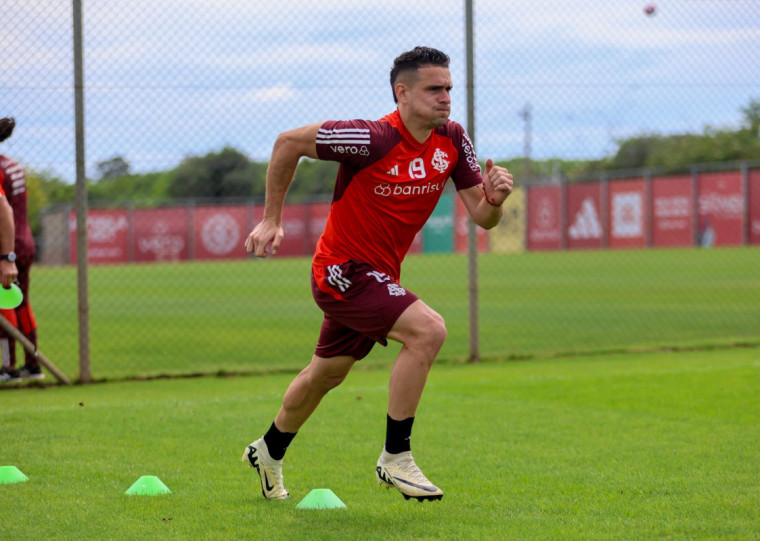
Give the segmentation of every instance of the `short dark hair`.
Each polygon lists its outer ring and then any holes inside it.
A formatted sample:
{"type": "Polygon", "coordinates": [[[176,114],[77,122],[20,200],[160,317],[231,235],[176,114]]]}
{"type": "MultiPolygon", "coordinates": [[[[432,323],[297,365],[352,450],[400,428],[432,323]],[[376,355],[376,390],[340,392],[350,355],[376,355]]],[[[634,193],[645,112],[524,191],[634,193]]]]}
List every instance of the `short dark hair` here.
{"type": "Polygon", "coordinates": [[[0,142],[4,141],[11,136],[13,131],[15,127],[15,119],[12,117],[5,117],[0,120],[0,142]]]}
{"type": "Polygon", "coordinates": [[[439,50],[433,48],[421,46],[418,46],[411,50],[403,53],[396,58],[390,73],[390,81],[394,100],[397,104],[397,98],[395,94],[395,85],[401,73],[408,71],[417,70],[421,67],[429,65],[445,67],[449,67],[450,58],[446,54],[439,50]]]}

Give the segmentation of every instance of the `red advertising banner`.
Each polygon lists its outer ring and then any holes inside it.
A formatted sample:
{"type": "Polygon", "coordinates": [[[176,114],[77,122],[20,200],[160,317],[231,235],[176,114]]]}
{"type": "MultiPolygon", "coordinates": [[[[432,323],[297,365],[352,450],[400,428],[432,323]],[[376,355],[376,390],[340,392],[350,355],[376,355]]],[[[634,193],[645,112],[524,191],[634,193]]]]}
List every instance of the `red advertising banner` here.
{"type": "MultiPolygon", "coordinates": [[[[454,196],[454,233],[455,237],[454,248],[455,252],[464,253],[468,252],[468,233],[469,215],[464,204],[459,196],[454,196]]],[[[476,226],[477,236],[477,248],[478,252],[487,252],[489,247],[488,231],[476,226]]],[[[419,251],[422,249],[422,236],[420,232],[415,239],[415,242],[412,247],[419,251]]]]}
{"type": "Polygon", "coordinates": [[[527,222],[527,250],[557,250],[562,248],[561,199],[561,187],[557,185],[551,186],[545,186],[529,187],[527,194],[527,207],[528,211],[527,222]]]}
{"type": "Polygon", "coordinates": [[[748,182],[748,240],[749,244],[760,244],[760,169],[753,169],[749,171],[748,182]]]}
{"type": "Polygon", "coordinates": [[[238,259],[248,257],[244,244],[249,232],[249,225],[247,217],[248,210],[246,206],[206,206],[193,208],[193,226],[194,234],[193,239],[194,259],[238,259]]]}
{"type": "Polygon", "coordinates": [[[601,182],[590,182],[586,183],[568,184],[566,188],[567,200],[567,248],[572,249],[590,249],[602,247],[603,235],[601,212],[601,182]]]}
{"type": "Polygon", "coordinates": [[[726,246],[742,244],[743,206],[741,171],[718,172],[701,173],[698,178],[699,193],[698,208],[699,238],[702,246],[726,246]]]}
{"type": "Polygon", "coordinates": [[[691,176],[687,175],[656,177],[651,180],[652,204],[652,245],[656,247],[690,246],[694,244],[695,228],[693,215],[694,201],[691,176]]]}
{"type": "Polygon", "coordinates": [[[153,261],[174,261],[187,260],[189,252],[189,213],[187,208],[159,208],[157,209],[135,209],[134,214],[134,261],[140,262],[153,261]]]}
{"type": "MultiPolygon", "coordinates": [[[[696,180],[690,175],[672,175],[652,178],[648,183],[640,177],[606,182],[594,182],[530,187],[527,192],[526,246],[528,250],[591,249],[604,247],[625,248],[658,247],[693,246],[697,241],[704,246],[760,245],[760,167],[747,171],[746,188],[740,170],[700,173],[696,180]]],[[[249,257],[244,246],[247,236],[263,215],[263,206],[241,205],[140,209],[90,209],[87,215],[89,263],[113,263],[218,259],[242,259],[249,257]]],[[[283,212],[284,240],[277,255],[299,257],[312,255],[329,213],[330,202],[285,205],[283,212]]],[[[454,197],[454,250],[460,254],[467,251],[469,217],[460,198],[454,197]]],[[[69,215],[68,261],[76,264],[76,218],[73,210],[69,215]]],[[[489,251],[488,231],[476,227],[478,251],[489,251]]],[[[423,235],[420,231],[410,248],[409,254],[423,253],[423,235]]]]}
{"type": "Polygon", "coordinates": [[[608,182],[609,204],[609,221],[608,225],[609,237],[609,247],[614,248],[638,248],[646,246],[647,236],[647,223],[648,210],[646,200],[644,179],[627,179],[608,182]]]}
{"type": "Polygon", "coordinates": [[[277,254],[279,256],[302,256],[308,254],[309,239],[307,230],[306,213],[308,205],[302,204],[288,204],[284,206],[282,216],[282,225],[284,233],[284,237],[277,254]]]}
{"type": "Polygon", "coordinates": [[[308,206],[308,217],[307,221],[308,229],[308,238],[309,250],[308,255],[312,255],[316,247],[316,245],[325,227],[330,208],[330,203],[325,202],[323,203],[313,203],[308,206]]]}
{"type": "MultiPolygon", "coordinates": [[[[129,211],[125,209],[89,209],[87,220],[88,254],[88,263],[123,263],[128,261],[129,257],[128,249],[129,239],[129,211]]],[[[77,244],[76,233],[76,211],[71,211],[69,218],[69,259],[70,263],[76,263],[77,244]]]]}
{"type": "MultiPolygon", "coordinates": [[[[278,252],[278,256],[312,256],[319,238],[323,232],[329,212],[330,202],[321,202],[306,204],[286,204],[283,210],[283,227],[285,236],[278,252]]],[[[263,206],[258,206],[253,209],[250,229],[260,222],[263,215],[263,206]]],[[[246,233],[246,237],[250,231],[246,233]]]]}

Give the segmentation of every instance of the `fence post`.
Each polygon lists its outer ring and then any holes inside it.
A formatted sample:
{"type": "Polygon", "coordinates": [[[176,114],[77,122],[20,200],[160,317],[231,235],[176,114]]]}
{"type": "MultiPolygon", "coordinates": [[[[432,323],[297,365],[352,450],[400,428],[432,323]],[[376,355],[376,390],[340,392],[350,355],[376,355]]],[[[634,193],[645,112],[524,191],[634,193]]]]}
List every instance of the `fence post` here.
{"type": "Polygon", "coordinates": [[[186,224],[188,247],[188,261],[194,261],[196,258],[195,233],[195,217],[196,199],[190,199],[186,206],[187,211],[186,218],[186,224]]]}
{"type": "Polygon", "coordinates": [[[568,246],[567,235],[567,183],[561,178],[560,185],[559,219],[560,223],[560,247],[562,251],[567,250],[568,246]]]}
{"type": "MultiPolygon", "coordinates": [[[[478,302],[477,240],[477,231],[473,220],[468,218],[468,266],[469,320],[469,334],[470,344],[469,361],[474,363],[480,360],[479,343],[478,302]]],[[[466,64],[467,131],[473,145],[475,145],[474,85],[473,30],[473,0],[465,0],[466,64]]]]}
{"type": "Polygon", "coordinates": [[[602,232],[601,231],[600,248],[603,249],[608,249],[610,244],[611,228],[610,212],[609,207],[610,203],[609,198],[609,177],[603,172],[601,175],[599,185],[599,195],[600,217],[602,232]]]}
{"type": "Polygon", "coordinates": [[[644,189],[644,215],[643,219],[645,220],[645,246],[651,249],[653,242],[654,210],[652,187],[652,169],[645,169],[643,173],[644,189]]]}
{"type": "Polygon", "coordinates": [[[742,162],[740,166],[741,176],[741,196],[743,203],[742,209],[741,230],[741,245],[746,247],[749,243],[750,223],[749,217],[750,215],[749,180],[749,167],[747,162],[742,162]]]}
{"type": "Polygon", "coordinates": [[[85,151],[84,97],[82,15],[81,0],[73,0],[74,91],[75,111],[76,193],[77,253],[79,348],[79,364],[80,380],[84,383],[89,383],[91,379],[90,368],[88,278],[87,213],[88,214],[85,151]]]}
{"type": "Polygon", "coordinates": [[[692,198],[693,196],[692,205],[692,217],[693,233],[692,238],[693,242],[693,246],[698,247],[701,245],[701,236],[699,218],[699,174],[697,166],[693,165],[691,168],[692,198]]]}

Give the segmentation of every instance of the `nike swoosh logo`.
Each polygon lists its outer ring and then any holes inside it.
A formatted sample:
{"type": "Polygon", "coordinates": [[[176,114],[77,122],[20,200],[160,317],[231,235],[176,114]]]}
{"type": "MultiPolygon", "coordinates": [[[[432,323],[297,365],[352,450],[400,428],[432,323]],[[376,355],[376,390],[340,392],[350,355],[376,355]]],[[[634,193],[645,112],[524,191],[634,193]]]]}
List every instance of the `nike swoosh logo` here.
{"type": "Polygon", "coordinates": [[[434,492],[438,489],[434,488],[436,487],[420,485],[395,476],[394,475],[393,479],[410,486],[412,486],[425,491],[430,492],[434,492]]]}
{"type": "Polygon", "coordinates": [[[265,486],[267,491],[270,491],[274,489],[274,486],[269,484],[268,477],[266,473],[267,472],[264,472],[265,486]]]}

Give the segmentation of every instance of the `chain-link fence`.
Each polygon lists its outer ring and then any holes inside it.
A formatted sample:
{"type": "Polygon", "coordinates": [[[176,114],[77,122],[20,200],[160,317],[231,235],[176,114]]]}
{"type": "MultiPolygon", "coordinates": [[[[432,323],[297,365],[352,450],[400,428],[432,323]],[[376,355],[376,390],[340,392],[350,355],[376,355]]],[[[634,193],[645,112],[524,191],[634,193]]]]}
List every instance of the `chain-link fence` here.
{"type": "MultiPolygon", "coordinates": [[[[482,356],[519,357],[560,352],[703,343],[757,342],[760,325],[760,195],[758,126],[760,87],[760,7],[752,0],[664,0],[650,10],[640,0],[518,3],[474,1],[474,143],[479,156],[508,164],[519,182],[497,230],[478,235],[479,317],[473,324],[468,315],[467,219],[454,193],[448,191],[415,244],[404,271],[405,284],[446,317],[450,337],[440,356],[452,359],[469,357],[471,325],[475,324],[482,356]],[[643,147],[651,158],[663,147],[675,161],[638,163],[630,157],[643,147]],[[620,153],[626,140],[634,147],[627,162],[620,153]],[[668,236],[686,228],[684,240],[668,236]],[[642,167],[621,173],[613,167],[642,167]]],[[[331,171],[302,163],[303,189],[294,194],[285,216],[289,244],[277,261],[248,260],[241,244],[260,214],[263,171],[278,132],[326,119],[379,118],[394,109],[388,77],[393,58],[419,44],[448,52],[454,86],[451,118],[467,125],[466,3],[461,0],[367,2],[335,0],[287,1],[276,5],[235,0],[82,2],[86,170],[92,196],[88,215],[90,350],[93,378],[297,368],[310,359],[321,316],[309,293],[308,260],[329,206],[331,171]],[[238,172],[219,181],[212,172],[218,165],[238,172]],[[193,168],[203,162],[207,177],[193,168]]],[[[10,0],[1,9],[0,116],[16,116],[18,130],[0,149],[25,165],[38,251],[30,297],[37,317],[40,350],[72,377],[77,375],[79,355],[75,219],[72,184],[76,180],[72,3],[48,0],[10,0]]],[[[367,362],[387,362],[396,350],[376,350],[367,362]]]]}

